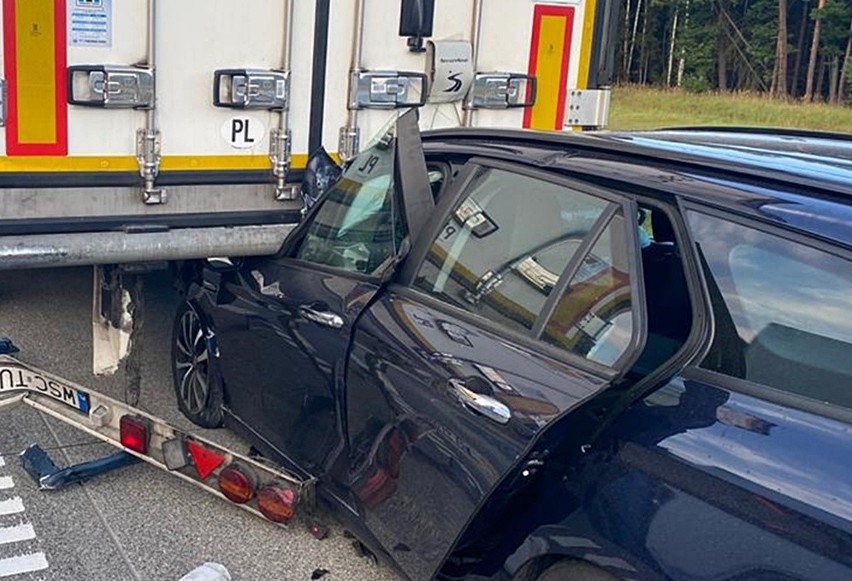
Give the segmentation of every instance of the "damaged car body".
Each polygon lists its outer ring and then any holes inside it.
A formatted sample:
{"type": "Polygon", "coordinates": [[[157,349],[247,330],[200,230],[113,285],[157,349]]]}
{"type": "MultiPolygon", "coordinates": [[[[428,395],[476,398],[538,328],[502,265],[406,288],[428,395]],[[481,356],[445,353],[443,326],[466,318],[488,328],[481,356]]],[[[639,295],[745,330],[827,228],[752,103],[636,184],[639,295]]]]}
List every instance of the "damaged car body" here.
{"type": "Polygon", "coordinates": [[[318,478],[318,495],[360,540],[409,578],[588,579],[842,579],[852,575],[852,489],[849,481],[852,337],[852,185],[852,145],[837,138],[718,131],[572,136],[511,131],[449,130],[419,134],[415,114],[409,113],[351,162],[273,257],[210,261],[195,270],[174,329],[173,362],[178,405],[190,419],[208,428],[224,424],[243,434],[268,458],[304,478],[318,478]]]}

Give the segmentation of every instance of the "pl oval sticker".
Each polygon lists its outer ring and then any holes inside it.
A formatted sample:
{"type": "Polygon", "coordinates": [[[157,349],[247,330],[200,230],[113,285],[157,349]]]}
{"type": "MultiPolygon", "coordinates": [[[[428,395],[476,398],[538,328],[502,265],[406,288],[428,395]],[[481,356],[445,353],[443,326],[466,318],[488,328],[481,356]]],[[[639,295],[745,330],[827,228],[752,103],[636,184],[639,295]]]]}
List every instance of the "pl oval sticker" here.
{"type": "Polygon", "coordinates": [[[240,149],[246,149],[255,147],[263,141],[265,134],[265,127],[262,121],[256,117],[251,115],[241,115],[227,119],[223,124],[221,130],[222,138],[232,147],[240,149]]]}

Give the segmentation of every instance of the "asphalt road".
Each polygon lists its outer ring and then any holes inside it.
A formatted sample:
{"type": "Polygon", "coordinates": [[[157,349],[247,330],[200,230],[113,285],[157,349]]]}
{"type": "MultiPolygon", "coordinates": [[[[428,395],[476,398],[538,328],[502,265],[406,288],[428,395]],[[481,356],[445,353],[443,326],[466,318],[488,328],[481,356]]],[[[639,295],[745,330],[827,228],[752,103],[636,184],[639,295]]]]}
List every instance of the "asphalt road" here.
{"type": "MultiPolygon", "coordinates": [[[[235,580],[309,580],[317,569],[328,570],[323,580],[397,580],[389,568],[359,556],[341,528],[332,524],[330,537],[322,541],[314,539],[301,524],[284,530],[216,498],[148,465],[138,464],[61,491],[41,492],[21,468],[17,454],[34,441],[49,451],[56,464],[68,465],[110,453],[112,448],[28,407],[0,412],[0,579],[87,580],[175,580],[206,561],[222,562],[235,580]]],[[[19,358],[38,367],[114,397],[123,398],[123,373],[108,378],[91,376],[91,268],[76,268],[0,273],[0,335],[10,335],[22,351],[19,358]]],[[[140,407],[187,429],[191,426],[176,410],[171,384],[168,356],[171,316],[180,300],[164,275],[146,275],[146,304],[149,314],[143,331],[144,353],[140,407]]],[[[247,445],[228,431],[198,431],[245,452],[247,445]]]]}

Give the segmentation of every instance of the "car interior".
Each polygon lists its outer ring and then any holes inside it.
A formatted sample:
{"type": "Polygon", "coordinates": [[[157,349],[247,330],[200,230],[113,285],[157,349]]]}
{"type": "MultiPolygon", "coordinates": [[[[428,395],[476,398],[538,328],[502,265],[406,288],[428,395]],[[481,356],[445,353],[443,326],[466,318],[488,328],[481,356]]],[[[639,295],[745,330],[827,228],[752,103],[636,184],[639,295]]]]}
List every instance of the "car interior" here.
{"type": "Polygon", "coordinates": [[[691,328],[692,312],[681,256],[671,221],[664,211],[644,204],[640,209],[639,222],[643,279],[648,327],[648,335],[645,349],[633,368],[633,372],[643,376],[653,371],[676,353],[687,339],[691,328]]]}

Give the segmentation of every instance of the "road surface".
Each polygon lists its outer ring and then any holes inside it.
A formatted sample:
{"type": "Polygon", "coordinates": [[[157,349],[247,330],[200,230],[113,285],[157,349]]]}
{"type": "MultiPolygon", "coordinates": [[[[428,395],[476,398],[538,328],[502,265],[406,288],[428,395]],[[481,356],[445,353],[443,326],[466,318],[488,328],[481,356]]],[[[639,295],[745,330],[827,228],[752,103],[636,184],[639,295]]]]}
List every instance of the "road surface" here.
{"type": "MultiPolygon", "coordinates": [[[[285,530],[249,514],[148,465],[138,464],[63,491],[41,492],[21,468],[17,454],[33,441],[43,445],[57,464],[66,465],[98,457],[115,449],[24,406],[0,414],[0,579],[87,580],[175,580],[206,561],[224,563],[235,580],[309,580],[318,568],[330,572],[321,579],[391,581],[399,578],[388,568],[358,555],[342,529],[333,525],[329,539],[316,541],[301,524],[285,530]]],[[[14,272],[0,271],[0,335],[10,335],[21,349],[21,360],[114,397],[123,398],[123,374],[107,378],[91,376],[91,268],[73,268],[14,272]]],[[[143,373],[140,407],[185,428],[192,426],[176,410],[169,369],[170,322],[179,300],[164,274],[146,275],[146,306],[150,315],[145,319],[143,373]]],[[[228,431],[215,430],[215,438],[245,452],[247,445],[228,431]]]]}

